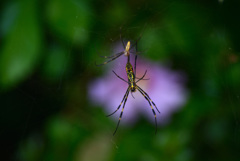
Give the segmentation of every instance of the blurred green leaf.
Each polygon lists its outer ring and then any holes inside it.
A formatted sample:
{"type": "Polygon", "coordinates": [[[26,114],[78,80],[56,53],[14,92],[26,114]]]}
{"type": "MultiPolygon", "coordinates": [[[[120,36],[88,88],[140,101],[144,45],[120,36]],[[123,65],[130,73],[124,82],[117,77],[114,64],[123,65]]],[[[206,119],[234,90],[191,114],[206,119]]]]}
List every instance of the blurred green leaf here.
{"type": "Polygon", "coordinates": [[[201,34],[205,34],[208,21],[208,17],[206,17],[207,13],[204,13],[202,7],[195,4],[186,3],[182,3],[176,2],[169,8],[168,13],[163,19],[163,23],[166,29],[166,34],[167,32],[168,36],[164,38],[169,42],[170,46],[168,47],[177,50],[179,53],[184,54],[196,54],[195,50],[200,48],[201,47],[200,40],[202,38],[201,34]]]}
{"type": "Polygon", "coordinates": [[[46,131],[47,137],[49,141],[49,146],[46,152],[45,156],[45,160],[59,160],[57,161],[64,160],[62,161],[68,160],[72,160],[76,148],[86,136],[86,131],[78,121],[73,120],[69,120],[63,116],[59,115],[60,116],[55,116],[50,119],[47,124],[46,131]]]}
{"type": "Polygon", "coordinates": [[[121,22],[126,21],[129,17],[128,18],[129,14],[129,9],[127,5],[126,6],[126,2],[122,1],[115,1],[114,3],[113,1],[112,7],[111,7],[105,12],[106,16],[105,14],[106,19],[102,19],[105,20],[105,23],[109,23],[111,25],[119,24],[119,22],[121,22]]]}
{"type": "Polygon", "coordinates": [[[141,41],[142,47],[144,52],[145,49],[147,54],[143,53],[146,55],[148,55],[155,60],[158,59],[162,59],[166,58],[169,51],[166,47],[166,43],[167,43],[165,40],[163,31],[159,29],[158,30],[155,28],[150,28],[152,29],[147,29],[144,34],[144,36],[141,41]]]}
{"type": "Polygon", "coordinates": [[[230,67],[229,70],[227,74],[227,78],[229,81],[231,85],[231,86],[236,87],[240,87],[240,63],[235,64],[231,65],[231,69],[230,67]]]}
{"type": "Polygon", "coordinates": [[[1,35],[6,36],[7,33],[12,29],[14,21],[15,21],[17,16],[19,12],[19,4],[15,2],[16,3],[11,3],[6,5],[6,9],[5,7],[2,12],[3,12],[2,17],[1,15],[2,19],[0,19],[1,23],[0,21],[0,29],[1,35]]]}
{"type": "Polygon", "coordinates": [[[47,53],[47,55],[43,69],[44,74],[48,80],[56,81],[57,80],[62,79],[63,73],[64,75],[67,70],[68,72],[69,67],[69,63],[71,62],[69,59],[68,53],[67,53],[66,49],[61,46],[57,45],[53,45],[49,50],[47,53]]]}
{"type": "Polygon", "coordinates": [[[40,54],[39,49],[40,51],[41,40],[39,24],[37,18],[37,8],[35,1],[26,0],[18,2],[19,8],[19,12],[18,16],[15,21],[13,26],[6,38],[6,41],[3,46],[0,57],[0,82],[3,87],[6,88],[13,86],[21,81],[27,77],[32,72],[34,67],[36,64],[40,54]]]}
{"type": "Polygon", "coordinates": [[[113,149],[113,144],[111,140],[109,139],[109,135],[103,134],[97,134],[97,135],[90,138],[86,139],[85,143],[80,147],[82,148],[78,150],[80,151],[76,151],[76,153],[75,160],[78,161],[78,160],[85,161],[105,161],[110,159],[111,153],[113,149]]]}
{"type": "Polygon", "coordinates": [[[35,161],[40,159],[41,157],[42,151],[43,153],[44,146],[42,137],[37,134],[34,134],[28,138],[23,142],[20,144],[19,149],[18,155],[18,159],[22,161],[35,161]]]}
{"type": "Polygon", "coordinates": [[[88,1],[84,1],[64,0],[51,0],[53,1],[48,1],[47,6],[46,15],[51,28],[52,28],[53,33],[54,32],[61,35],[59,36],[63,38],[61,39],[66,39],[66,41],[69,41],[77,45],[80,45],[86,43],[86,42],[89,38],[89,34],[88,32],[90,24],[90,19],[89,17],[92,12],[90,6],[89,4],[88,6],[88,1]]]}

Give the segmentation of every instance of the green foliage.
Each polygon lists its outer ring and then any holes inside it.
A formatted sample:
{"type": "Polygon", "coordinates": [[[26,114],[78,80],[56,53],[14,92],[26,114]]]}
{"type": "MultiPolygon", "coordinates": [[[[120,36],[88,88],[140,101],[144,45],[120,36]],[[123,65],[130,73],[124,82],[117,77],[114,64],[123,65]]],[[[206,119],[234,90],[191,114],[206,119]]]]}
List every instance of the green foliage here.
{"type": "Polygon", "coordinates": [[[36,10],[36,1],[27,0],[23,1],[17,2],[17,6],[18,12],[16,17],[10,29],[7,34],[6,40],[3,47],[1,51],[0,62],[0,83],[3,88],[8,88],[17,84],[25,79],[28,75],[32,73],[40,57],[40,51],[42,43],[42,36],[40,32],[40,24],[38,20],[38,16],[36,10]]]}
{"type": "Polygon", "coordinates": [[[89,38],[89,34],[87,31],[90,29],[91,19],[87,18],[92,15],[92,11],[88,4],[88,1],[60,0],[51,0],[53,1],[48,1],[46,9],[46,17],[50,26],[52,31],[56,34],[60,34],[60,38],[66,41],[69,41],[75,45],[79,46],[80,45],[84,45],[89,38]]]}

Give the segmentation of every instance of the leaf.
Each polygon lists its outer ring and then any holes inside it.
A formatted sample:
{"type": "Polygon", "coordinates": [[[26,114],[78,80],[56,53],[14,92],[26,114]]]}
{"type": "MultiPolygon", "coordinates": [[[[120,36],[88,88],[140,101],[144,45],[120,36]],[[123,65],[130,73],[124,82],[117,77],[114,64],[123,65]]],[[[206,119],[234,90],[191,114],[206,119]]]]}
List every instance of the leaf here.
{"type": "Polygon", "coordinates": [[[37,62],[40,54],[40,50],[41,40],[39,25],[37,18],[36,7],[36,2],[33,0],[26,0],[20,1],[18,3],[19,12],[11,29],[7,35],[5,42],[1,51],[0,60],[0,84],[4,89],[9,88],[19,83],[25,79],[32,73],[37,62]]]}
{"type": "Polygon", "coordinates": [[[89,36],[88,30],[90,25],[90,15],[91,11],[89,6],[86,1],[77,1],[79,2],[72,0],[51,0],[47,5],[46,16],[49,24],[51,28],[54,33],[59,35],[60,33],[60,37],[65,40],[75,44],[79,46],[79,45],[84,43],[88,40],[89,36]]]}

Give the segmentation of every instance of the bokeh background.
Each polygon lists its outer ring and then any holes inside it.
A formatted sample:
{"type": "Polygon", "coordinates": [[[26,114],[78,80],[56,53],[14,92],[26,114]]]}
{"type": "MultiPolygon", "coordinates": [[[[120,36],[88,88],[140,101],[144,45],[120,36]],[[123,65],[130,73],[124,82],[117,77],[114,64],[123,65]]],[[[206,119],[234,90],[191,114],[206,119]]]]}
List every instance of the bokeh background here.
{"type": "MultiPolygon", "coordinates": [[[[236,0],[183,0],[173,0],[149,1],[145,0],[131,1],[57,0],[48,1],[32,0],[6,1],[2,0],[0,4],[0,129],[1,160],[38,161],[73,161],[102,161],[121,160],[130,161],[134,160],[145,161],[191,161],[214,160],[223,161],[228,160],[235,161],[239,160],[240,140],[239,110],[240,100],[240,64],[239,60],[240,24],[239,17],[240,1],[236,0]],[[111,55],[114,47],[119,41],[120,32],[125,40],[135,40],[142,34],[138,47],[140,51],[144,51],[140,57],[158,64],[167,65],[172,71],[182,71],[186,80],[184,87],[188,94],[185,104],[176,112],[172,114],[171,119],[167,124],[158,126],[158,133],[154,135],[154,125],[141,116],[139,120],[131,126],[121,125],[116,135],[112,136],[116,126],[116,121],[107,117],[103,107],[89,100],[89,83],[103,76],[107,70],[111,70],[111,65],[102,67],[95,67],[95,61],[99,63],[104,61],[98,55],[111,55]]],[[[121,101],[124,91],[117,100],[121,101]]],[[[112,82],[119,81],[116,77],[112,82]]],[[[109,101],[113,100],[109,94],[109,101]]],[[[116,64],[118,60],[111,63],[116,64]]],[[[149,82],[155,80],[150,78],[149,82]]]]}

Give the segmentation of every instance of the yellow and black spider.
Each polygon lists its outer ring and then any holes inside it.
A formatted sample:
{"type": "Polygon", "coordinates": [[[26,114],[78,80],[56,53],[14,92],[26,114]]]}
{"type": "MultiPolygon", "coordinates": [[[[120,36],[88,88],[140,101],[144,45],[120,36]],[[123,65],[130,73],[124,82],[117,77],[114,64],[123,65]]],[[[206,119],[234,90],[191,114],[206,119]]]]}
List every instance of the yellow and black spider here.
{"type": "MultiPolygon", "coordinates": [[[[120,114],[118,123],[116,128],[113,134],[114,136],[117,130],[122,117],[123,112],[125,105],[126,102],[130,91],[131,91],[131,93],[136,91],[137,90],[141,93],[148,102],[152,110],[153,114],[155,118],[155,124],[156,128],[155,133],[156,135],[157,129],[157,123],[155,110],[153,108],[152,103],[155,107],[156,109],[160,114],[160,112],[153,101],[151,99],[147,93],[137,85],[137,81],[138,82],[141,80],[145,80],[142,78],[144,78],[147,72],[147,69],[145,72],[143,76],[136,81],[135,82],[136,75],[136,71],[137,70],[133,71],[133,68],[129,61],[129,57],[126,65],[126,69],[128,80],[129,81],[127,81],[119,76],[113,71],[113,72],[117,77],[125,82],[129,85],[125,94],[120,104],[116,110],[112,113],[106,116],[110,116],[112,115],[116,112],[118,111],[122,104],[124,102],[121,113],[120,114]]],[[[136,58],[135,59],[136,61],[136,58]]],[[[135,63],[136,65],[136,62],[135,63]]]]}

